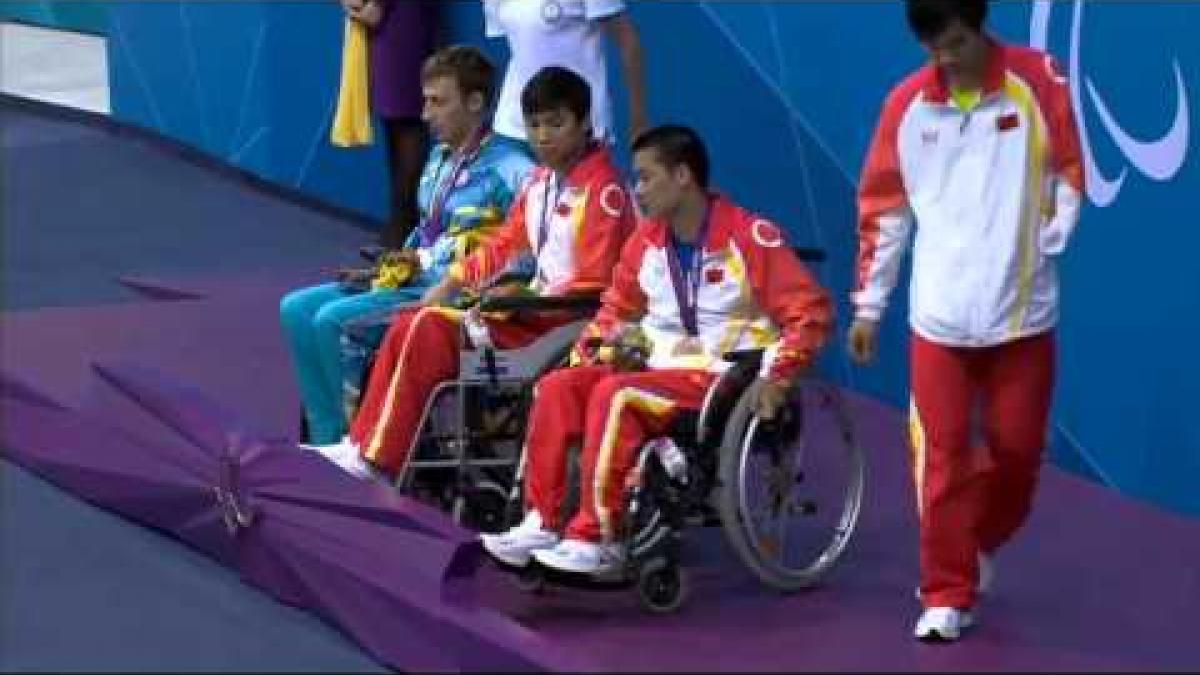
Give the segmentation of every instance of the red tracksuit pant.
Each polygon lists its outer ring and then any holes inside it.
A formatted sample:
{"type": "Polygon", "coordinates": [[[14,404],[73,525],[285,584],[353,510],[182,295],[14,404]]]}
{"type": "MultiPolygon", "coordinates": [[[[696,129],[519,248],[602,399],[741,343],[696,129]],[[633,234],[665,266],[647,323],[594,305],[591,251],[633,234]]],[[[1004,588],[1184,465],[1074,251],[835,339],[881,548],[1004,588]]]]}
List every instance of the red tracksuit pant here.
{"type": "Polygon", "coordinates": [[[936,344],[914,334],[912,341],[912,402],[910,413],[913,471],[918,502],[921,591],[925,606],[973,607],[978,573],[977,552],[991,553],[1008,540],[1025,521],[1030,509],[1046,439],[1054,375],[1055,336],[1050,332],[996,346],[983,348],[957,348],[936,344]],[[972,420],[977,411],[985,451],[972,441],[972,420]]]}
{"type": "Polygon", "coordinates": [[[566,526],[566,538],[597,542],[611,540],[617,535],[624,510],[625,480],[635,464],[639,450],[649,440],[662,435],[680,410],[698,410],[714,375],[705,371],[671,369],[618,373],[609,366],[591,366],[557,370],[542,377],[536,385],[527,438],[526,500],[529,507],[537,510],[549,528],[557,529],[559,512],[566,495],[567,451],[572,444],[582,443],[579,510],[566,526]]]}
{"type": "MultiPolygon", "coordinates": [[[[369,376],[367,389],[351,426],[350,439],[359,444],[363,458],[382,471],[394,476],[402,469],[420,432],[419,425],[427,400],[437,385],[458,376],[460,351],[467,345],[462,324],[462,312],[438,307],[414,307],[397,313],[384,338],[369,376]]],[[[512,349],[526,346],[548,331],[570,320],[560,315],[534,315],[516,320],[484,315],[492,342],[499,349],[512,349]]]]}

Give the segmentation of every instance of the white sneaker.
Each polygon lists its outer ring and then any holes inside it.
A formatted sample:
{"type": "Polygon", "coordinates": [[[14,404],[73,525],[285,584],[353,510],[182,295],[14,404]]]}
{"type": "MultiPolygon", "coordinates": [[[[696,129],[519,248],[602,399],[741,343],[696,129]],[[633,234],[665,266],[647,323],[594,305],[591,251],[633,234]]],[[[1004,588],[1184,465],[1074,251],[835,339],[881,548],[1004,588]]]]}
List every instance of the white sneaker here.
{"type": "Polygon", "coordinates": [[[603,575],[615,571],[621,563],[620,550],[616,544],[601,544],[577,540],[567,539],[562,541],[555,547],[534,551],[532,555],[540,563],[551,568],[564,571],[583,574],[603,575]]]}
{"type": "Polygon", "coordinates": [[[321,446],[313,446],[313,449],[328,460],[356,478],[365,479],[374,479],[378,477],[378,471],[362,457],[359,446],[346,436],[342,441],[336,444],[321,446]]]}
{"type": "Polygon", "coordinates": [[[482,533],[480,536],[484,549],[495,558],[506,564],[517,567],[522,567],[528,564],[532,553],[538,550],[553,547],[559,542],[558,532],[544,529],[541,516],[535,509],[531,509],[517,526],[499,534],[482,533]]]}
{"type": "MultiPolygon", "coordinates": [[[[977,595],[982,596],[987,596],[991,595],[994,588],[995,578],[995,566],[991,556],[985,554],[981,552],[977,554],[978,564],[978,578],[976,590],[977,595]]],[[[919,601],[922,597],[919,585],[915,590],[915,596],[919,601]]]]}
{"type": "Polygon", "coordinates": [[[914,630],[914,636],[920,640],[933,641],[953,641],[958,639],[964,631],[972,626],[974,622],[974,618],[971,612],[951,607],[931,607],[924,611],[918,621],[914,630]]]}

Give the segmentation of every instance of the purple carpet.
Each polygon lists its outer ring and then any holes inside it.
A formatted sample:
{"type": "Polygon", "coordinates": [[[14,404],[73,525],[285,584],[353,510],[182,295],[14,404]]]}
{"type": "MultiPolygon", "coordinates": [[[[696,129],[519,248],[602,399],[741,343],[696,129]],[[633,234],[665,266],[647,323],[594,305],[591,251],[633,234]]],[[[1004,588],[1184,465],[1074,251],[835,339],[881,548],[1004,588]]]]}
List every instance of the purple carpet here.
{"type": "MultiPolygon", "coordinates": [[[[817,670],[1058,671],[1197,670],[1200,663],[1193,612],[1200,604],[1200,522],[1167,514],[1047,466],[1032,518],[1015,542],[998,556],[996,594],[981,606],[979,627],[966,640],[951,646],[922,645],[909,636],[918,608],[912,592],[916,579],[915,523],[899,412],[855,397],[859,437],[868,453],[868,482],[863,514],[854,542],[822,588],[784,598],[763,589],[739,567],[717,530],[693,530],[686,538],[692,585],[690,600],[676,616],[644,615],[631,592],[554,591],[542,596],[524,595],[499,572],[486,566],[474,580],[486,604],[601,670],[715,670],[796,671],[817,670]]],[[[91,364],[97,361],[135,362],[206,390],[269,433],[295,437],[300,406],[278,327],[277,302],[284,290],[317,278],[282,273],[235,279],[131,279],[129,284],[153,300],[105,306],[6,313],[0,356],[5,372],[32,385],[41,394],[71,406],[94,407],[91,364]]]]}

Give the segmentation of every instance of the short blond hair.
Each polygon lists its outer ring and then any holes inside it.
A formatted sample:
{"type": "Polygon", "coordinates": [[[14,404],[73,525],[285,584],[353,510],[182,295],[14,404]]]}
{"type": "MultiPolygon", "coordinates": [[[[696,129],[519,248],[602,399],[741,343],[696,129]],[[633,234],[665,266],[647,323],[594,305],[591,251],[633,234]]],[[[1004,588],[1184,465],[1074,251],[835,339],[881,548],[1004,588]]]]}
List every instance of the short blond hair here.
{"type": "Polygon", "coordinates": [[[495,68],[489,59],[477,48],[467,45],[452,45],[439,50],[427,58],[422,66],[421,79],[423,83],[441,77],[451,77],[465,97],[477,92],[483,96],[486,105],[490,105],[494,92],[494,82],[495,68]]]}

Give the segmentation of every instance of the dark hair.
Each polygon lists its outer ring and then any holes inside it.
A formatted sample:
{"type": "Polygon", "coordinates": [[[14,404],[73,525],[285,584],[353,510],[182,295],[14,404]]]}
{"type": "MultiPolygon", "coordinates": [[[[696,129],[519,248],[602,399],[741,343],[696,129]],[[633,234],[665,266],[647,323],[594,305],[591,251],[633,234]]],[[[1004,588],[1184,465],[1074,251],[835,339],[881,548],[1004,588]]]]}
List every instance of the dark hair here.
{"type": "Polygon", "coordinates": [[[662,125],[648,130],[638,135],[633,144],[632,148],[635,153],[643,150],[652,149],[656,151],[659,161],[670,169],[684,164],[690,171],[697,184],[702,188],[708,187],[710,165],[707,150],[701,138],[692,128],[680,125],[662,125]]]}
{"type": "Polygon", "coordinates": [[[591,102],[591,90],[586,80],[573,70],[559,66],[547,66],[536,72],[523,88],[521,95],[521,106],[523,114],[527,116],[566,108],[580,121],[590,120],[591,102]]]}
{"type": "Polygon", "coordinates": [[[491,104],[494,91],[494,78],[495,68],[489,59],[477,48],[465,45],[452,45],[439,50],[428,57],[423,63],[421,77],[423,83],[439,77],[451,77],[465,97],[473,93],[481,93],[485,107],[491,104]]]}
{"type": "Polygon", "coordinates": [[[935,39],[956,20],[960,21],[963,25],[977,33],[981,32],[988,10],[988,0],[907,0],[907,18],[911,29],[920,41],[929,42],[935,39]]]}

